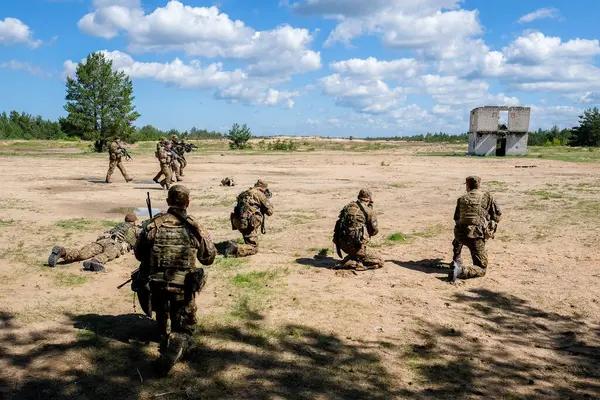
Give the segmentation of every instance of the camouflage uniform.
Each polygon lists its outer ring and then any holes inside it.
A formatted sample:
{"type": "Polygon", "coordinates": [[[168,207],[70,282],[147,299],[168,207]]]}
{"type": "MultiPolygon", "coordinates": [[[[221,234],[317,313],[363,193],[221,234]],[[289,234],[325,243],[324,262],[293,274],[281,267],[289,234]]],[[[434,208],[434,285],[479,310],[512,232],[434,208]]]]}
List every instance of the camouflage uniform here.
{"type": "Polygon", "coordinates": [[[48,265],[54,267],[60,258],[64,259],[67,263],[91,259],[96,263],[102,265],[117,258],[131,250],[135,244],[140,232],[141,228],[135,224],[137,220],[136,214],[128,214],[123,222],[119,224],[99,237],[96,241],[85,246],[79,249],[71,248],[66,248],[59,246],[54,247],[48,259],[48,265]]]}
{"type": "Polygon", "coordinates": [[[237,198],[237,204],[230,216],[233,231],[237,230],[243,235],[244,245],[236,245],[230,241],[226,256],[233,255],[239,257],[244,257],[257,254],[259,245],[259,230],[262,225],[263,219],[273,214],[273,206],[269,199],[270,195],[267,184],[260,179],[253,187],[239,194],[237,198]]]}
{"type": "Polygon", "coordinates": [[[206,277],[203,269],[196,269],[196,258],[203,266],[212,264],[216,255],[216,249],[209,234],[198,221],[188,215],[186,210],[189,203],[189,190],[181,185],[175,185],[169,190],[168,199],[169,208],[166,213],[160,213],[145,224],[135,247],[135,255],[140,262],[139,279],[144,282],[149,282],[152,308],[156,313],[156,319],[162,339],[160,349],[163,372],[168,372],[178,359],[191,346],[191,337],[195,330],[197,322],[195,296],[205,283],[206,277]],[[194,276],[196,285],[189,285],[194,276]]]}
{"type": "MultiPolygon", "coordinates": [[[[161,161],[160,150],[163,149],[166,142],[166,138],[162,137],[160,141],[157,142],[155,156],[159,161],[159,164],[161,161]]],[[[159,180],[163,174],[162,165],[161,163],[161,168],[160,170],[153,179],[156,183],[159,183],[159,180]]]]}
{"type": "Polygon", "coordinates": [[[161,169],[161,173],[166,177],[159,184],[165,189],[169,189],[172,182],[171,163],[171,159],[172,155],[168,150],[168,145],[158,150],[157,155],[159,159],[161,169]]]}
{"type": "Polygon", "coordinates": [[[488,262],[485,244],[487,238],[492,237],[498,222],[500,222],[502,214],[500,209],[493,196],[488,192],[479,191],[480,178],[472,176],[466,179],[470,189],[467,194],[458,199],[454,215],[455,224],[453,246],[453,261],[459,264],[460,269],[454,269],[451,273],[451,280],[475,278],[485,276],[488,262]],[[463,246],[467,247],[471,254],[473,265],[462,265],[462,259],[461,254],[463,246]]]}
{"type": "Polygon", "coordinates": [[[106,183],[112,183],[111,177],[114,171],[115,167],[118,167],[126,181],[129,182],[133,179],[129,177],[122,161],[122,154],[118,144],[117,143],[117,139],[110,144],[109,149],[109,158],[110,156],[109,164],[109,168],[105,179],[106,183]]]}
{"type": "Polygon", "coordinates": [[[371,192],[367,189],[362,189],[359,193],[358,200],[347,204],[340,212],[334,231],[333,241],[340,255],[340,250],[348,254],[335,268],[347,268],[359,270],[376,269],[383,267],[384,263],[383,259],[375,252],[367,247],[370,237],[374,236],[378,234],[378,223],[375,211],[371,199],[371,192]]]}
{"type": "Polygon", "coordinates": [[[185,152],[186,152],[185,148],[186,144],[185,140],[181,140],[175,149],[175,151],[181,158],[180,162],[179,160],[180,165],[179,172],[181,177],[185,176],[184,175],[184,169],[187,165],[187,161],[185,158],[185,152]]]}

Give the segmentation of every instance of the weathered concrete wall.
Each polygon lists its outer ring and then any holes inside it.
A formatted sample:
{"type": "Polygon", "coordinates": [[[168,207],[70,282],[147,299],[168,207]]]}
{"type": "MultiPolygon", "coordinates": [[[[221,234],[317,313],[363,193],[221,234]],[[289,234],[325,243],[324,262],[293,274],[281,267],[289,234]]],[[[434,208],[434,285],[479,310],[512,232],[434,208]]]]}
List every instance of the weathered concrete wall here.
{"type": "Polygon", "coordinates": [[[528,133],[522,133],[512,134],[512,133],[507,135],[506,140],[507,138],[506,149],[506,155],[527,155],[527,149],[528,133]]]}
{"type": "Polygon", "coordinates": [[[494,132],[498,130],[499,111],[488,107],[482,107],[474,110],[475,114],[475,118],[474,123],[469,132],[494,132]]]}
{"type": "Polygon", "coordinates": [[[485,134],[469,133],[469,147],[468,151],[469,155],[488,156],[496,154],[497,135],[493,134],[485,134]]]}
{"type": "Polygon", "coordinates": [[[508,130],[512,132],[529,132],[529,121],[530,113],[528,108],[522,108],[524,107],[517,108],[515,107],[508,111],[508,130]]]}

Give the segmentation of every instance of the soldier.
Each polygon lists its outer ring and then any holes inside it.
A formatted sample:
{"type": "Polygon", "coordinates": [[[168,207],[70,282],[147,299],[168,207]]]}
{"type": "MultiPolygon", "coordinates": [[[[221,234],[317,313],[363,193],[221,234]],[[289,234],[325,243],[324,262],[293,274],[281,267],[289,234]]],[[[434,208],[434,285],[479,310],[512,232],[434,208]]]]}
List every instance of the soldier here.
{"type": "Polygon", "coordinates": [[[244,245],[237,245],[233,241],[229,241],[225,253],[226,257],[230,256],[243,257],[253,255],[258,253],[259,239],[259,227],[264,235],[265,232],[264,227],[265,217],[273,215],[273,206],[270,200],[271,194],[266,183],[259,179],[253,187],[239,194],[237,198],[237,204],[230,216],[232,226],[232,230],[237,230],[243,235],[244,245]]]}
{"type": "Polygon", "coordinates": [[[67,263],[78,261],[87,260],[83,264],[85,270],[96,271],[100,271],[104,270],[104,264],[132,250],[140,233],[140,229],[137,216],[132,213],[125,215],[125,221],[119,224],[99,237],[96,241],[85,246],[80,249],[68,248],[60,246],[55,246],[52,251],[48,259],[48,265],[54,268],[60,258],[64,259],[67,263]]]}
{"type": "Polygon", "coordinates": [[[378,234],[378,222],[373,206],[372,195],[370,189],[361,189],[358,195],[358,200],[348,204],[340,211],[338,219],[335,226],[333,240],[335,244],[338,255],[342,257],[341,251],[348,253],[346,257],[333,268],[335,269],[354,269],[358,271],[382,268],[385,263],[378,254],[367,248],[367,245],[371,237],[378,234]]]}
{"type": "Polygon", "coordinates": [[[454,215],[455,224],[453,246],[453,267],[448,279],[453,283],[457,279],[467,279],[485,276],[488,262],[485,246],[486,239],[493,238],[497,225],[501,219],[502,213],[492,194],[480,191],[481,178],[475,176],[466,177],[466,194],[458,199],[454,215]],[[461,256],[462,247],[467,245],[471,254],[473,265],[463,266],[461,256]]]}
{"type": "MultiPolygon", "coordinates": [[[[167,141],[166,137],[161,137],[160,141],[157,142],[155,156],[159,161],[160,164],[160,149],[164,148],[165,144],[167,141]]],[[[160,177],[163,175],[162,167],[153,179],[156,183],[160,183],[159,182],[160,177]]]]}
{"type": "Polygon", "coordinates": [[[150,306],[156,313],[156,319],[161,336],[159,367],[165,376],[178,360],[190,347],[197,320],[195,296],[204,286],[207,276],[202,268],[196,268],[196,259],[203,265],[209,265],[213,263],[217,252],[210,235],[197,220],[187,214],[190,190],[182,185],[174,185],[168,192],[167,203],[169,207],[166,213],[160,213],[145,223],[134,250],[136,258],[141,262],[138,276],[133,286],[138,293],[142,290],[149,292],[151,297],[150,306]]]}
{"type": "Polygon", "coordinates": [[[172,135],[171,140],[171,141],[173,144],[174,149],[175,147],[179,146],[178,136],[176,135],[172,135]]]}
{"type": "Polygon", "coordinates": [[[120,138],[116,137],[114,141],[110,144],[109,149],[109,153],[110,157],[109,166],[106,177],[106,183],[112,183],[111,177],[113,173],[116,165],[121,172],[126,181],[129,182],[133,180],[133,178],[130,178],[122,162],[122,158],[123,154],[122,149],[120,138]]]}
{"type": "Polygon", "coordinates": [[[165,177],[160,183],[161,187],[168,190],[172,182],[172,176],[171,161],[172,155],[171,150],[171,142],[166,141],[164,147],[160,148],[157,154],[159,158],[161,172],[165,177]]]}
{"type": "Polygon", "coordinates": [[[187,165],[187,160],[185,159],[186,147],[188,146],[185,140],[186,139],[182,139],[175,150],[180,157],[181,157],[180,162],[180,169],[179,167],[180,176],[183,177],[184,175],[184,169],[187,165]]]}

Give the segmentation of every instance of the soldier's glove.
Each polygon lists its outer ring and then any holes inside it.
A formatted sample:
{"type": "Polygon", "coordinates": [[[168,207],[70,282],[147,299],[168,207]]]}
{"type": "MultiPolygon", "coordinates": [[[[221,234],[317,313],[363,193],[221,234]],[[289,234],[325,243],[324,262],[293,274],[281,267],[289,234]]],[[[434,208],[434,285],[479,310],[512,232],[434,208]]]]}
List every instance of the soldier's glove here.
{"type": "Polygon", "coordinates": [[[268,188],[264,190],[266,191],[264,192],[266,197],[270,199],[272,195],[271,191],[268,188]]]}

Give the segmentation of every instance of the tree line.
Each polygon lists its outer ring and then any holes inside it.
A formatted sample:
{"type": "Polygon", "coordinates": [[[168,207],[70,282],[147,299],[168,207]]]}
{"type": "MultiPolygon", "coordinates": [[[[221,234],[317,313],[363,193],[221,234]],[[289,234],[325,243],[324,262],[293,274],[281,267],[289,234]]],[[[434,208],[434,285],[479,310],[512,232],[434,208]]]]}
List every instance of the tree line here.
{"type": "MultiPolygon", "coordinates": [[[[112,60],[108,59],[99,51],[87,56],[86,60],[77,66],[74,77],[67,77],[64,109],[69,115],[56,121],[45,120],[41,117],[15,111],[0,114],[0,139],[56,139],[77,138],[93,141],[94,149],[99,152],[104,151],[111,140],[118,135],[126,142],[149,141],[176,135],[181,138],[197,139],[226,137],[230,140],[232,148],[244,148],[252,135],[250,129],[245,125],[234,124],[228,135],[196,128],[183,132],[176,130],[163,131],[150,125],[137,128],[134,123],[140,116],[133,104],[134,98],[132,80],[122,71],[113,71],[112,60]]],[[[561,130],[556,126],[549,130],[540,130],[529,133],[529,145],[545,145],[600,146],[600,113],[597,107],[586,111],[580,117],[579,127],[561,130]]],[[[372,140],[391,140],[414,141],[434,143],[467,143],[469,134],[452,135],[440,132],[413,136],[368,138],[372,140]]]]}

